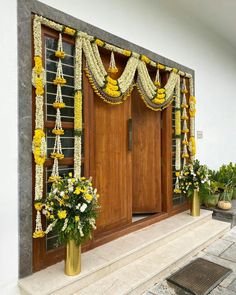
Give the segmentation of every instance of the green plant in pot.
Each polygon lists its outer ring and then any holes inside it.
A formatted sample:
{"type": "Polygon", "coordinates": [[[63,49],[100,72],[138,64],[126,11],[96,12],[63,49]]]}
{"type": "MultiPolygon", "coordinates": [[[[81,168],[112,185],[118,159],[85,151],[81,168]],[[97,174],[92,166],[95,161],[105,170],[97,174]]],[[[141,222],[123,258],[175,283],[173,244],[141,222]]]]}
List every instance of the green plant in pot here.
{"type": "Polygon", "coordinates": [[[213,181],[210,181],[209,185],[209,189],[204,191],[202,194],[202,203],[208,208],[212,208],[217,206],[219,200],[220,194],[217,183],[213,181]]]}
{"type": "Polygon", "coordinates": [[[231,202],[235,192],[236,182],[236,165],[232,163],[227,164],[229,165],[223,165],[216,171],[212,171],[210,176],[211,182],[215,187],[216,191],[219,195],[219,199],[218,206],[221,209],[226,210],[231,208],[232,207],[231,202]]]}
{"type": "Polygon", "coordinates": [[[184,166],[184,167],[180,174],[179,179],[179,186],[182,193],[191,200],[191,204],[190,211],[192,216],[199,216],[200,214],[200,203],[202,199],[203,199],[205,195],[209,195],[209,171],[206,165],[201,165],[199,161],[200,160],[193,160],[195,161],[191,162],[184,166]]]}

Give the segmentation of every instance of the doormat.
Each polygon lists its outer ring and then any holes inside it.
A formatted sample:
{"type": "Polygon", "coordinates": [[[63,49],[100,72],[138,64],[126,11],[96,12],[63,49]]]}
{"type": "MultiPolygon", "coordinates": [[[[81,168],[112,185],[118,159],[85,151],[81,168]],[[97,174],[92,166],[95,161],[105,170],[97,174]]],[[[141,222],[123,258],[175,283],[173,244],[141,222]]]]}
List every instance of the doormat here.
{"type": "Polygon", "coordinates": [[[169,277],[167,281],[187,291],[191,294],[198,295],[205,295],[209,293],[213,289],[224,279],[233,271],[230,269],[209,261],[202,258],[198,258],[193,261],[169,277]]]}

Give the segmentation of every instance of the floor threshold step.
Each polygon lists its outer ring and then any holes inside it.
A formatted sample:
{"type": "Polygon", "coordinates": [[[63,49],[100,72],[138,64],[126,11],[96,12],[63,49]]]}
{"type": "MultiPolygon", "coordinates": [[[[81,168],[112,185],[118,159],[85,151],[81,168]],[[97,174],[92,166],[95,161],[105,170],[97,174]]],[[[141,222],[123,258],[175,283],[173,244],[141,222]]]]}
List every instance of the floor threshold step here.
{"type": "Polygon", "coordinates": [[[188,212],[184,212],[132,233],[94,249],[82,254],[82,271],[78,276],[72,277],[65,276],[63,271],[64,263],[63,261],[36,273],[19,281],[19,285],[26,294],[42,295],[53,294],[60,290],[71,289],[73,284],[74,290],[82,289],[91,284],[96,280],[100,279],[107,275],[152,252],[173,240],[199,227],[212,220],[212,212],[207,210],[201,210],[201,217],[191,217],[188,212]]]}

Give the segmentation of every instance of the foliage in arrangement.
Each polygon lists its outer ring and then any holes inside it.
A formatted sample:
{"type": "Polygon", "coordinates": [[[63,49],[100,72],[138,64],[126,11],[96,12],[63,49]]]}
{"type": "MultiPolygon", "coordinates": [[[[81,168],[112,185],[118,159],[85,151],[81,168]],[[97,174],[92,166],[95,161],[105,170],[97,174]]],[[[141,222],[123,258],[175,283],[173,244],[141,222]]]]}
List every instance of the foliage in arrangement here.
{"type": "Polygon", "coordinates": [[[218,170],[211,170],[210,172],[211,188],[211,193],[219,195],[219,199],[221,200],[230,201],[234,196],[235,191],[236,187],[236,164],[230,163],[226,165],[222,165],[218,170]]]}
{"type": "Polygon", "coordinates": [[[209,192],[209,187],[210,183],[209,176],[209,170],[206,165],[201,165],[198,159],[193,161],[185,165],[182,170],[179,177],[179,187],[184,196],[188,197],[192,197],[194,192],[194,190],[196,190],[200,193],[200,197],[202,197],[209,192]]]}
{"type": "Polygon", "coordinates": [[[92,187],[91,179],[81,178],[73,178],[71,173],[59,181],[53,183],[50,192],[43,203],[38,203],[38,206],[43,207],[42,211],[46,216],[48,225],[45,234],[47,234],[53,230],[58,234],[58,241],[60,244],[64,244],[70,240],[74,240],[78,246],[79,245],[91,236],[92,231],[96,228],[96,220],[99,206],[97,190],[92,187]]]}

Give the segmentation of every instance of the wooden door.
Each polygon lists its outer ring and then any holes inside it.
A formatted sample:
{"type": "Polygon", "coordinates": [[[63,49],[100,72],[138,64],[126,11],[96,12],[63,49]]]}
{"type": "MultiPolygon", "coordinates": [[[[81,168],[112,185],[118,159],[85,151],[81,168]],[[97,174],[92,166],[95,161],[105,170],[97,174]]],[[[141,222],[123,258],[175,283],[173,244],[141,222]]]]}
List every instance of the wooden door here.
{"type": "Polygon", "coordinates": [[[161,204],[162,203],[161,196],[161,112],[155,112],[146,107],[139,95],[136,89],[132,93],[132,125],[133,135],[132,158],[132,172],[133,194],[133,213],[153,213],[162,211],[161,204]]]}
{"type": "MultiPolygon", "coordinates": [[[[90,175],[92,175],[94,180],[93,182],[100,195],[100,203],[101,207],[99,217],[97,221],[97,229],[95,232],[95,238],[103,233],[127,224],[132,222],[132,177],[131,171],[132,169],[131,154],[128,150],[128,120],[131,116],[131,101],[129,98],[124,103],[117,105],[111,105],[105,102],[95,94],[88,82],[87,78],[84,79],[84,99],[90,101],[90,115],[91,119],[90,130],[90,175]]],[[[108,68],[110,56],[109,52],[103,51],[101,53],[104,65],[108,68]]],[[[127,61],[117,58],[116,61],[120,75],[127,61]]]]}

